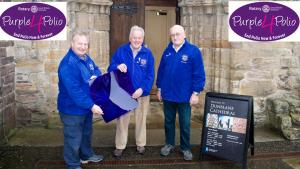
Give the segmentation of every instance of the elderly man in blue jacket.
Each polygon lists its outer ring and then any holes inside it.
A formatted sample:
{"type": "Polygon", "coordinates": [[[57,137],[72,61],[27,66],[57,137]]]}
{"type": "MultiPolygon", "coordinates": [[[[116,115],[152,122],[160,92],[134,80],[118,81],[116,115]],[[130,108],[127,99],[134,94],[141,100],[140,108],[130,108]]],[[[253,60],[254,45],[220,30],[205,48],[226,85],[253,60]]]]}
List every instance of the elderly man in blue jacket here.
{"type": "Polygon", "coordinates": [[[158,90],[157,96],[160,101],[163,101],[165,121],[165,127],[166,145],[161,150],[161,155],[166,156],[174,149],[175,141],[175,122],[177,109],[179,114],[180,134],[180,148],[185,160],[192,160],[193,156],[191,151],[190,140],[190,131],[191,105],[197,104],[199,100],[198,95],[204,88],[205,82],[205,72],[201,53],[198,47],[189,43],[185,38],[186,38],[185,32],[183,27],[179,25],[174,25],[170,30],[171,41],[163,53],[160,63],[157,76],[157,81],[156,83],[158,90]]]}
{"type": "MultiPolygon", "coordinates": [[[[136,109],[132,111],[135,115],[135,137],[136,141],[137,149],[136,149],[139,154],[144,154],[145,150],[146,140],[146,118],[149,107],[149,101],[150,99],[149,95],[152,88],[153,83],[154,79],[154,58],[151,51],[143,45],[144,36],[144,32],[143,28],[137,26],[133,26],[130,31],[129,38],[130,42],[119,47],[112,57],[111,63],[108,69],[108,72],[118,69],[122,72],[128,72],[131,78],[135,91],[132,95],[132,97],[138,100],[139,105],[136,109]]],[[[131,112],[130,112],[118,118],[116,124],[116,135],[115,140],[116,148],[114,151],[114,156],[118,158],[122,156],[123,151],[126,147],[128,136],[128,127],[129,125],[131,112]]]]}
{"type": "Polygon", "coordinates": [[[71,42],[71,47],[60,63],[58,70],[59,84],[58,82],[59,91],[57,103],[58,109],[60,113],[60,117],[63,124],[64,138],[64,159],[68,169],[81,169],[80,163],[97,162],[103,160],[103,155],[96,155],[92,149],[91,145],[92,129],[92,119],[93,113],[99,115],[103,114],[102,109],[93,102],[90,95],[89,84],[96,77],[101,75],[101,71],[99,69],[87,53],[89,43],[89,39],[86,33],[77,31],[73,34],[71,42]]]}

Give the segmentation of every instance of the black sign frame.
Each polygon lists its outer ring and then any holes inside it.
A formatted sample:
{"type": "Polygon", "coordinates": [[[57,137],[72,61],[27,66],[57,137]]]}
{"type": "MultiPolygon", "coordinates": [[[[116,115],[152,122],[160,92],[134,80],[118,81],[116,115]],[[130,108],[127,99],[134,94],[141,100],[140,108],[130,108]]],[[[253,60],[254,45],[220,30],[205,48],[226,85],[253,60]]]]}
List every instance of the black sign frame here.
{"type": "MultiPolygon", "coordinates": [[[[203,155],[215,156],[215,157],[232,161],[239,163],[242,163],[242,169],[247,169],[247,161],[248,149],[251,148],[251,155],[254,155],[254,128],[253,105],[253,97],[251,96],[231,94],[223,93],[209,92],[206,93],[204,114],[202,132],[200,151],[200,159],[203,159],[203,155]],[[240,105],[247,105],[247,108],[242,107],[242,110],[247,111],[245,116],[245,113],[243,117],[247,119],[246,123],[246,128],[245,133],[239,134],[242,135],[243,140],[239,143],[242,150],[240,150],[242,157],[238,159],[230,156],[230,153],[225,155],[217,152],[219,151],[213,152],[209,152],[209,146],[206,146],[211,143],[208,141],[208,133],[213,135],[216,139],[212,142],[216,142],[217,139],[225,141],[224,140],[222,135],[215,137],[217,135],[218,131],[228,133],[234,131],[225,131],[217,129],[212,129],[207,126],[207,118],[208,114],[218,117],[218,122],[217,126],[219,126],[219,116],[210,112],[215,109],[208,109],[214,105],[209,105],[213,99],[217,99],[217,103],[221,100],[225,101],[224,103],[228,102],[232,102],[236,105],[236,103],[244,103],[240,105]],[[212,132],[209,131],[210,128],[212,132]]],[[[221,145],[222,149],[226,149],[226,145],[234,143],[227,142],[221,145]]],[[[217,144],[213,145],[214,146],[218,148],[217,144]]],[[[229,107],[223,106],[224,109],[229,107]]],[[[230,114],[225,117],[231,116],[230,114]]],[[[243,119],[241,118],[235,118],[238,119],[243,119]]],[[[225,112],[230,112],[229,110],[225,112]]],[[[238,153],[234,155],[239,155],[238,153]]],[[[230,107],[229,108],[234,109],[230,107]]]]}

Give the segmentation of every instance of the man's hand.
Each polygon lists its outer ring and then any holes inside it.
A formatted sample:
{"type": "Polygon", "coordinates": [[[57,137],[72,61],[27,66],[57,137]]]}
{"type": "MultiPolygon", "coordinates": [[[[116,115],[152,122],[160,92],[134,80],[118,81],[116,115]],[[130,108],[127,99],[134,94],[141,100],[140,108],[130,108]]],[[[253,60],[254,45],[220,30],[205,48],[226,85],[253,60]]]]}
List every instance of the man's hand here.
{"type": "Polygon", "coordinates": [[[127,71],[127,66],[123,63],[117,66],[117,67],[121,72],[126,73],[127,71]]]}
{"type": "Polygon", "coordinates": [[[92,75],[90,79],[91,80],[93,80],[97,78],[97,76],[93,75],[92,75]]]}
{"type": "Polygon", "coordinates": [[[91,77],[88,82],[89,82],[89,86],[91,86],[96,78],[98,77],[94,75],[92,76],[91,77]]]}
{"type": "Polygon", "coordinates": [[[101,115],[103,115],[104,114],[102,110],[98,105],[94,104],[91,110],[94,114],[101,115]]]}
{"type": "Polygon", "coordinates": [[[190,105],[194,105],[198,103],[199,102],[199,98],[198,95],[194,94],[193,93],[190,99],[190,105]]]}
{"type": "Polygon", "coordinates": [[[132,98],[136,99],[140,97],[141,96],[143,92],[142,88],[138,88],[132,95],[132,98]]]}
{"type": "Polygon", "coordinates": [[[159,89],[157,92],[157,97],[160,102],[162,101],[161,92],[159,89]]]}

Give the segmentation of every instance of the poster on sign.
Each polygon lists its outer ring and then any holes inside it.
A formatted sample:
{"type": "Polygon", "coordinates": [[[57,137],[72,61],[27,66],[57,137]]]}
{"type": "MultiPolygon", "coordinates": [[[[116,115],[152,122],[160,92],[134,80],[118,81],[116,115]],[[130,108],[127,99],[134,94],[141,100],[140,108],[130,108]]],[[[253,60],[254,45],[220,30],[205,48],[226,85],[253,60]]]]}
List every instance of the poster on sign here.
{"type": "Polygon", "coordinates": [[[246,166],[248,148],[251,146],[251,151],[253,155],[254,151],[253,121],[253,99],[251,96],[247,96],[228,94],[210,92],[206,94],[202,134],[201,144],[201,148],[200,159],[205,154],[232,161],[242,163],[246,166]]]}

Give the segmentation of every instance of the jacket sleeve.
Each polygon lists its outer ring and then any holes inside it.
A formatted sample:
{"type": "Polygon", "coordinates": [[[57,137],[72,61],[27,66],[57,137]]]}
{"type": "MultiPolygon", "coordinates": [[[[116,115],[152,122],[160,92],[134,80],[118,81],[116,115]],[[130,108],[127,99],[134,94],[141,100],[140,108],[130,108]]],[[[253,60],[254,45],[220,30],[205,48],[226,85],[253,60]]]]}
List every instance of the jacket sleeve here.
{"type": "Polygon", "coordinates": [[[166,50],[165,50],[162,55],[158,69],[157,76],[156,84],[157,88],[161,88],[162,79],[164,71],[165,64],[165,60],[164,55],[165,57],[166,50]]]}
{"type": "Polygon", "coordinates": [[[107,70],[107,72],[111,72],[112,71],[117,70],[117,66],[122,63],[119,62],[121,62],[120,60],[121,56],[121,52],[120,47],[114,54],[111,60],[111,62],[107,70]]]}
{"type": "Polygon", "coordinates": [[[144,80],[142,84],[141,85],[141,89],[142,87],[143,91],[149,93],[151,90],[153,85],[155,73],[154,66],[154,59],[153,55],[151,51],[149,51],[148,56],[148,63],[149,65],[147,66],[146,75],[144,80]]]}
{"type": "Polygon", "coordinates": [[[75,103],[78,106],[84,109],[91,109],[94,104],[94,103],[88,94],[85,93],[80,84],[80,79],[78,78],[81,78],[80,71],[72,66],[68,65],[63,65],[59,71],[60,77],[59,79],[61,80],[65,87],[69,95],[75,103]]]}
{"type": "Polygon", "coordinates": [[[195,47],[194,52],[195,56],[193,61],[192,78],[192,87],[193,91],[198,92],[200,92],[204,90],[205,83],[206,79],[205,74],[204,63],[203,65],[202,55],[198,47],[195,47]]]}

